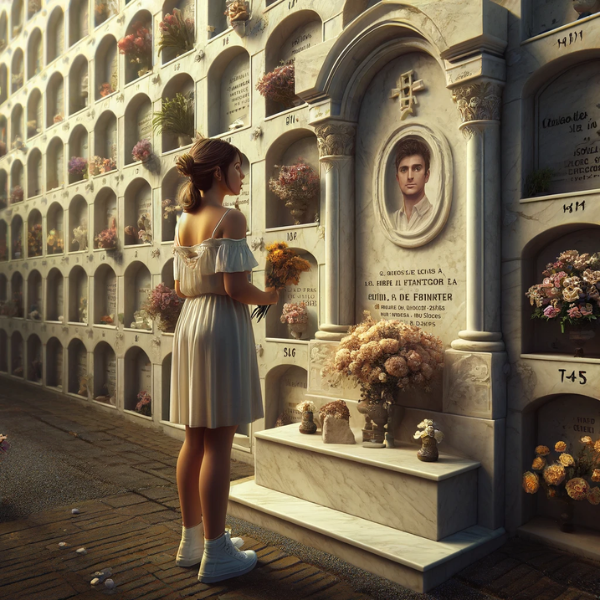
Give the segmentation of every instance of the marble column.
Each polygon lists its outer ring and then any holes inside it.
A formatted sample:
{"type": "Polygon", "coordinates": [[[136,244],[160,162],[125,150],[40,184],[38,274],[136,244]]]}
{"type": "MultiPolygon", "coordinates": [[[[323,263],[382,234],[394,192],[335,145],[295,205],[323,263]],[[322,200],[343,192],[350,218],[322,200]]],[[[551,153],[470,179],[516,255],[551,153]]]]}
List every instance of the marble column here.
{"type": "Polygon", "coordinates": [[[314,337],[321,340],[340,341],[347,333],[348,329],[354,322],[355,275],[354,178],[354,149],[356,126],[352,123],[330,119],[315,125],[320,161],[324,164],[326,185],[325,213],[322,217],[322,224],[325,228],[325,267],[324,294],[320,293],[320,298],[325,297],[324,317],[314,337]]]}
{"type": "Polygon", "coordinates": [[[466,276],[466,329],[458,333],[459,338],[450,343],[453,349],[475,352],[502,352],[504,348],[501,331],[501,209],[500,134],[501,85],[496,82],[477,80],[453,88],[453,97],[461,116],[461,129],[467,141],[466,210],[467,271],[466,276]]]}

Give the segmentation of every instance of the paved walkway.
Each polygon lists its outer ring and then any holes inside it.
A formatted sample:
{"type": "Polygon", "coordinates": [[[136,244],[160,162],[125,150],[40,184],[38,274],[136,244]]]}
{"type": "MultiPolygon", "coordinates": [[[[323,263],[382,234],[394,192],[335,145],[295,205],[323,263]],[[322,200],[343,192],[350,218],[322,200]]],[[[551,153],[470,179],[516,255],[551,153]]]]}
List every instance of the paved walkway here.
{"type": "MultiPolygon", "coordinates": [[[[245,538],[245,549],[255,549],[260,557],[257,569],[242,577],[212,586],[197,582],[197,568],[185,569],[174,566],[174,558],[180,535],[180,516],[173,469],[181,442],[115,415],[108,419],[95,408],[62,398],[47,399],[37,393],[11,401],[3,382],[4,397],[0,397],[0,429],[2,433],[18,409],[21,423],[28,414],[75,442],[65,450],[80,455],[87,451],[109,471],[115,465],[123,491],[33,512],[25,517],[0,522],[0,600],[85,600],[109,595],[128,600],[176,600],[184,598],[226,600],[292,600],[308,598],[315,600],[368,600],[425,599],[588,600],[600,598],[600,565],[520,539],[511,539],[502,548],[466,569],[428,594],[417,594],[326,555],[239,520],[229,520],[234,534],[245,538]],[[111,567],[115,590],[89,584],[94,572],[111,567]],[[86,554],[77,554],[78,548],[85,548],[86,554]],[[79,509],[79,514],[72,514],[73,507],[79,509]]],[[[247,477],[249,466],[233,462],[233,478],[247,477]]],[[[10,454],[0,468],[0,491],[4,469],[9,469],[10,454]]],[[[47,457],[38,453],[36,460],[43,462],[47,457]]],[[[46,491],[40,486],[38,492],[41,497],[46,491]]],[[[53,446],[47,433],[47,445],[53,446]]],[[[11,496],[3,498],[10,505],[11,496]]]]}

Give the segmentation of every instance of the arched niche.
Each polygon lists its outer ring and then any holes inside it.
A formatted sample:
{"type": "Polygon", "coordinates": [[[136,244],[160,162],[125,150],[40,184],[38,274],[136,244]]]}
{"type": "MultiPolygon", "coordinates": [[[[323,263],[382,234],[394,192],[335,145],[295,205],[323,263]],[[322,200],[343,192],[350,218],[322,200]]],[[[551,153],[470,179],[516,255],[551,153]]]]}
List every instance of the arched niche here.
{"type": "Polygon", "coordinates": [[[125,56],[125,83],[127,84],[132,82],[144,75],[153,67],[152,63],[153,59],[151,46],[153,41],[152,30],[153,32],[151,13],[147,10],[139,10],[130,21],[125,35],[133,34],[140,38],[144,38],[148,34],[151,38],[150,49],[144,58],[144,62],[134,61],[127,56],[125,56]]]}
{"type": "Polygon", "coordinates": [[[62,391],[63,383],[63,355],[64,351],[61,342],[55,337],[51,337],[46,344],[46,385],[62,391]]]}
{"type": "Polygon", "coordinates": [[[11,183],[9,199],[10,204],[15,204],[23,201],[24,197],[23,180],[23,165],[19,159],[13,161],[11,168],[11,183]]]}
{"type": "Polygon", "coordinates": [[[234,46],[227,49],[217,56],[209,69],[208,78],[208,111],[209,137],[232,131],[241,127],[245,127],[251,125],[250,104],[251,93],[250,86],[250,56],[246,50],[238,46],[234,46]]]}
{"type": "Polygon", "coordinates": [[[46,127],[50,127],[64,119],[64,82],[62,74],[56,71],[50,78],[46,90],[46,127]]]}
{"type": "Polygon", "coordinates": [[[543,281],[544,277],[542,273],[548,263],[554,263],[559,255],[566,250],[577,250],[580,254],[587,253],[591,254],[600,251],[600,226],[587,223],[579,223],[552,228],[537,236],[524,247],[522,254],[521,337],[522,353],[547,354],[573,356],[578,348],[582,348],[585,358],[600,358],[600,335],[596,334],[588,339],[581,339],[581,335],[587,336],[585,325],[569,327],[562,333],[558,320],[532,319],[531,316],[534,310],[525,294],[530,287],[543,281]]]}
{"type": "Polygon", "coordinates": [[[16,377],[23,377],[23,339],[21,333],[16,331],[11,334],[11,374],[16,377]]]}
{"type": "Polygon", "coordinates": [[[111,405],[116,407],[117,381],[117,362],[115,353],[112,347],[106,341],[101,341],[96,346],[93,352],[93,360],[94,364],[93,375],[93,390],[92,397],[96,401],[111,405]]]}
{"type": "Polygon", "coordinates": [[[13,0],[11,8],[11,39],[19,35],[22,29],[24,18],[24,4],[23,0],[13,0]]]}
{"type": "Polygon", "coordinates": [[[41,384],[43,376],[43,363],[42,346],[40,338],[35,334],[31,334],[27,340],[27,361],[28,365],[27,374],[27,380],[31,382],[41,384]]]}
{"type": "Polygon", "coordinates": [[[294,408],[298,403],[304,401],[307,387],[307,371],[302,367],[284,364],[273,367],[267,374],[265,380],[265,429],[274,428],[279,417],[283,414],[289,422],[301,422],[302,415],[294,408]]]}
{"type": "Polygon", "coordinates": [[[27,159],[27,172],[28,176],[27,189],[28,198],[34,197],[42,193],[42,155],[40,149],[36,147],[31,150],[27,159]]]}
{"type": "Polygon", "coordinates": [[[64,319],[64,279],[60,270],[56,267],[51,269],[46,278],[46,321],[62,322],[64,319]]]}
{"type": "Polygon", "coordinates": [[[96,123],[94,130],[94,152],[95,156],[103,160],[108,159],[112,161],[110,165],[106,164],[100,169],[100,173],[94,172],[94,174],[98,174],[108,172],[116,168],[117,152],[117,121],[116,117],[112,111],[108,110],[101,114],[96,123]]]}
{"type": "MultiPolygon", "coordinates": [[[[273,31],[269,37],[265,46],[265,72],[271,72],[282,63],[293,64],[297,54],[323,41],[323,31],[322,21],[317,12],[310,10],[300,10],[285,18],[273,31]]],[[[288,108],[282,104],[271,99],[266,99],[266,116],[270,116],[288,108]]],[[[303,104],[299,98],[295,103],[303,104]]]]}
{"type": "MultiPolygon", "coordinates": [[[[5,220],[0,220],[0,262],[8,261],[8,226],[5,220]]],[[[2,301],[1,297],[0,301],[2,301]]]]}
{"type": "Polygon", "coordinates": [[[24,82],[24,55],[21,48],[17,48],[13,54],[11,66],[11,93],[14,93],[22,87],[24,82]]]}
{"type": "Polygon", "coordinates": [[[13,316],[17,318],[24,318],[23,278],[22,274],[19,272],[14,272],[11,278],[11,299],[14,304],[13,308],[14,314],[13,316]]]}
{"type": "Polygon", "coordinates": [[[8,281],[7,277],[4,273],[0,273],[0,303],[4,303],[8,301],[8,281]]]}
{"type": "Polygon", "coordinates": [[[125,301],[124,324],[126,328],[140,329],[144,331],[151,331],[151,324],[147,323],[144,325],[137,326],[135,313],[141,310],[149,292],[152,288],[152,283],[150,271],[145,264],[139,261],[133,261],[127,268],[124,275],[124,293],[125,301]]]}
{"type": "Polygon", "coordinates": [[[28,139],[40,133],[43,126],[43,109],[42,96],[39,89],[35,88],[30,94],[27,103],[27,137],[28,139]]]}
{"type": "Polygon", "coordinates": [[[301,274],[299,286],[291,285],[281,292],[278,304],[270,309],[266,318],[266,334],[268,338],[287,339],[299,339],[306,340],[313,339],[318,327],[318,288],[319,274],[317,260],[311,253],[298,247],[292,249],[301,257],[309,262],[311,267],[309,271],[301,274]],[[287,323],[281,323],[280,318],[285,303],[292,303],[299,304],[305,302],[308,313],[307,329],[303,332],[296,334],[301,337],[295,338],[291,333],[287,323]]]}
{"type": "MultiPolygon", "coordinates": [[[[170,421],[170,387],[171,379],[172,357],[172,353],[169,353],[163,360],[161,367],[161,420],[168,422],[170,421]]],[[[0,343],[2,338],[0,334],[0,343]]]]}
{"type": "Polygon", "coordinates": [[[6,208],[8,204],[8,177],[7,173],[4,169],[0,169],[0,209],[6,208]]]}
{"type": "Polygon", "coordinates": [[[173,242],[176,225],[182,213],[180,210],[169,210],[177,206],[180,187],[185,184],[185,180],[178,173],[176,167],[172,167],[162,179],[161,198],[161,222],[162,226],[161,237],[162,242],[173,242]]]}
{"type": "Polygon", "coordinates": [[[137,95],[129,102],[125,112],[124,153],[124,160],[125,164],[131,164],[136,161],[132,155],[132,150],[137,143],[142,140],[147,140],[152,143],[152,119],[153,113],[151,100],[146,94],[142,93],[137,95]]]}
{"type": "Polygon", "coordinates": [[[39,28],[35,28],[28,39],[27,60],[27,79],[30,79],[41,71],[43,64],[43,54],[42,35],[39,28]]]}
{"type": "Polygon", "coordinates": [[[69,115],[73,114],[83,109],[88,105],[89,83],[89,68],[88,61],[85,56],[79,55],[73,61],[69,73],[69,115]]]}
{"type": "Polygon", "coordinates": [[[126,351],[124,360],[125,364],[124,373],[124,409],[130,411],[135,411],[136,404],[138,403],[138,393],[145,392],[152,396],[152,365],[150,360],[146,353],[140,348],[136,346],[132,346],[126,351]]]}
{"type": "Polygon", "coordinates": [[[315,214],[319,211],[320,203],[320,193],[307,203],[307,208],[301,216],[293,216],[282,200],[270,189],[268,183],[271,178],[275,179],[279,178],[279,166],[290,166],[297,163],[301,159],[311,167],[316,174],[320,174],[320,166],[316,136],[311,131],[299,128],[285,133],[276,140],[268,150],[265,162],[267,187],[266,196],[266,228],[293,227],[297,219],[302,224],[315,223],[315,214]]]}
{"type": "Polygon", "coordinates": [[[0,15],[0,53],[6,49],[8,42],[8,20],[6,11],[3,11],[0,15]]]}
{"type": "Polygon", "coordinates": [[[43,256],[43,240],[42,217],[40,211],[36,209],[34,209],[29,212],[27,226],[28,234],[27,247],[28,245],[27,254],[28,258],[39,256],[43,256]]]}
{"type": "Polygon", "coordinates": [[[95,199],[94,206],[94,248],[99,248],[98,244],[95,238],[103,231],[111,227],[114,222],[116,225],[117,215],[117,198],[114,192],[111,188],[105,187],[100,190],[95,199]]]}
{"type": "Polygon", "coordinates": [[[24,258],[23,247],[23,221],[21,215],[15,215],[11,221],[11,259],[14,260],[24,258]]]}
{"type": "Polygon", "coordinates": [[[168,287],[172,289],[175,287],[174,280],[174,273],[173,268],[174,258],[171,258],[166,261],[161,270],[161,282],[168,287]]]}
{"type": "Polygon", "coordinates": [[[67,366],[68,378],[68,387],[67,392],[87,399],[88,394],[87,389],[87,381],[89,372],[88,367],[88,355],[87,350],[83,342],[77,338],[73,338],[68,346],[68,362],[67,366]]]}
{"type": "Polygon", "coordinates": [[[88,35],[89,31],[89,17],[88,0],[71,0],[69,10],[69,46],[72,46],[81,39],[88,35]]]}
{"type": "Polygon", "coordinates": [[[46,224],[47,230],[46,234],[47,248],[47,254],[62,254],[64,251],[64,212],[60,202],[53,202],[48,210],[46,218],[46,224]]]}
{"type": "Polygon", "coordinates": [[[117,322],[117,278],[113,269],[108,264],[103,264],[98,267],[94,274],[94,324],[115,327],[117,322]]]}
{"type": "Polygon", "coordinates": [[[28,4],[27,17],[28,20],[32,18],[36,13],[40,11],[42,7],[42,3],[41,0],[29,0],[28,4]]]}
{"type": "Polygon", "coordinates": [[[11,112],[11,125],[12,147],[14,148],[18,147],[17,144],[17,138],[23,139],[23,108],[21,104],[15,104],[11,112]]]}
{"type": "Polygon", "coordinates": [[[213,38],[226,31],[228,27],[226,15],[224,14],[225,2],[207,2],[205,5],[208,13],[207,17],[208,17],[207,21],[214,30],[208,33],[209,37],[213,38]]]}
{"type": "Polygon", "coordinates": [[[534,0],[524,0],[521,4],[521,18],[524,24],[525,38],[533,37],[552,30],[575,21],[579,18],[579,14],[573,7],[573,2],[563,2],[560,0],[545,0],[542,9],[538,2],[534,2],[534,0]]]}
{"type": "Polygon", "coordinates": [[[94,26],[97,27],[104,23],[107,20],[118,13],[118,7],[119,3],[118,0],[114,0],[100,1],[97,0],[95,4],[94,15],[94,26]]]}
{"type": "Polygon", "coordinates": [[[87,168],[83,173],[76,163],[81,161],[73,161],[74,158],[79,158],[89,162],[88,132],[86,128],[83,124],[79,124],[73,128],[70,135],[68,145],[68,151],[69,161],[68,170],[69,184],[80,181],[87,177],[87,168]]]}
{"type": "Polygon", "coordinates": [[[124,235],[125,245],[136,245],[152,241],[152,190],[149,183],[145,179],[137,178],[131,182],[125,191],[125,200],[124,204],[125,212],[124,235]],[[143,230],[142,239],[138,233],[143,230]]]}
{"type": "Polygon", "coordinates": [[[52,12],[48,22],[48,27],[46,36],[47,44],[47,64],[49,64],[59,57],[64,52],[64,14],[61,6],[57,6],[52,12]]]}
{"type": "Polygon", "coordinates": [[[8,343],[8,337],[6,332],[4,329],[0,329],[0,372],[7,373],[8,371],[8,350],[9,352],[8,343]]]}
{"type": "Polygon", "coordinates": [[[88,210],[88,205],[84,197],[79,194],[73,197],[69,206],[69,225],[67,234],[65,239],[68,240],[70,252],[85,251],[89,248],[88,210]]]}
{"type": "Polygon", "coordinates": [[[189,105],[192,115],[188,110],[187,117],[187,126],[184,122],[184,127],[189,127],[189,135],[177,134],[162,130],[161,134],[162,140],[162,151],[167,152],[186,145],[191,144],[191,135],[193,137],[195,117],[194,110],[195,102],[193,101],[194,95],[194,84],[193,80],[188,74],[182,73],[172,78],[167,84],[164,89],[162,97],[163,107],[166,101],[170,101],[176,98],[176,94],[182,94],[185,98],[192,99],[189,105]]]}
{"type": "Polygon", "coordinates": [[[3,62],[0,66],[0,104],[4,103],[7,100],[9,87],[8,82],[8,70],[6,65],[3,62]]]}
{"type": "Polygon", "coordinates": [[[119,86],[118,71],[118,51],[116,38],[112,34],[107,34],[103,38],[96,51],[95,58],[95,100],[99,100],[117,91],[119,86]]]}
{"type": "MultiPolygon", "coordinates": [[[[172,14],[174,9],[179,9],[184,20],[190,19],[195,26],[195,3],[193,0],[165,0],[162,7],[161,15],[162,19],[168,14],[172,14]]],[[[175,48],[164,48],[161,53],[162,64],[165,64],[185,53],[175,48]]],[[[194,28],[194,36],[196,33],[195,27],[194,28]]],[[[161,35],[160,31],[157,35],[161,35]]],[[[191,49],[186,50],[190,51],[191,49]]]]}
{"type": "Polygon", "coordinates": [[[58,187],[62,187],[64,183],[64,147],[63,142],[60,138],[56,137],[51,140],[46,153],[47,160],[46,167],[46,190],[49,191],[58,187]]]}
{"type": "Polygon", "coordinates": [[[252,218],[251,212],[250,195],[250,190],[252,189],[251,170],[250,163],[248,157],[241,152],[242,163],[241,166],[242,172],[244,175],[243,185],[238,196],[225,196],[223,202],[223,206],[229,208],[236,208],[242,212],[246,218],[248,232],[250,231],[252,218]]]}
{"type": "Polygon", "coordinates": [[[71,323],[88,323],[88,279],[87,274],[81,265],[77,265],[69,272],[68,287],[68,321],[71,323]]]}
{"type": "Polygon", "coordinates": [[[42,278],[40,273],[36,268],[29,273],[27,280],[27,318],[34,320],[41,320],[42,318],[43,305],[42,300],[43,293],[42,286],[42,278]]]}

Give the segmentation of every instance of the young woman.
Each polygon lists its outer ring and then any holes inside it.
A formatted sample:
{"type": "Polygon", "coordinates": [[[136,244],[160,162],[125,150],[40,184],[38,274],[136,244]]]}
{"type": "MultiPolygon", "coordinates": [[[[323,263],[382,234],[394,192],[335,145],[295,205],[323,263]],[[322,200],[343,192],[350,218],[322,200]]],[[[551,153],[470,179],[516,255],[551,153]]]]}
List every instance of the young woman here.
{"type": "Polygon", "coordinates": [[[177,169],[190,180],[182,189],[179,200],[185,211],[176,227],[174,245],[174,278],[177,295],[186,299],[174,333],[172,362],[170,415],[173,422],[185,424],[185,439],[178,458],[176,474],[183,522],[182,537],[176,561],[180,567],[201,563],[197,579],[208,584],[246,573],[255,566],[257,559],[255,552],[237,550],[244,542],[239,538],[231,539],[224,529],[229,492],[230,456],[234,434],[238,425],[251,422],[263,416],[262,401],[254,338],[248,304],[277,304],[278,292],[272,288],[263,292],[249,282],[248,274],[257,264],[246,242],[246,219],[240,211],[223,208],[224,196],[239,195],[244,177],[240,152],[224,140],[201,138],[195,142],[189,153],[178,158],[177,169]]]}

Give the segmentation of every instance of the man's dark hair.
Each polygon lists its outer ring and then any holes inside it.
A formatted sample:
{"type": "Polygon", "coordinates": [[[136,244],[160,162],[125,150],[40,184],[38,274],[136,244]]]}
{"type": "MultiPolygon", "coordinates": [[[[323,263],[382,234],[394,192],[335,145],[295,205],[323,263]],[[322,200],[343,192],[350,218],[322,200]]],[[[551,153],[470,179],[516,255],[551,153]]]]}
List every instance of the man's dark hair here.
{"type": "Polygon", "coordinates": [[[405,138],[400,141],[396,150],[395,167],[397,173],[400,162],[408,156],[419,155],[423,158],[425,165],[425,172],[429,171],[430,167],[430,151],[427,145],[423,142],[414,138],[405,138]]]}

